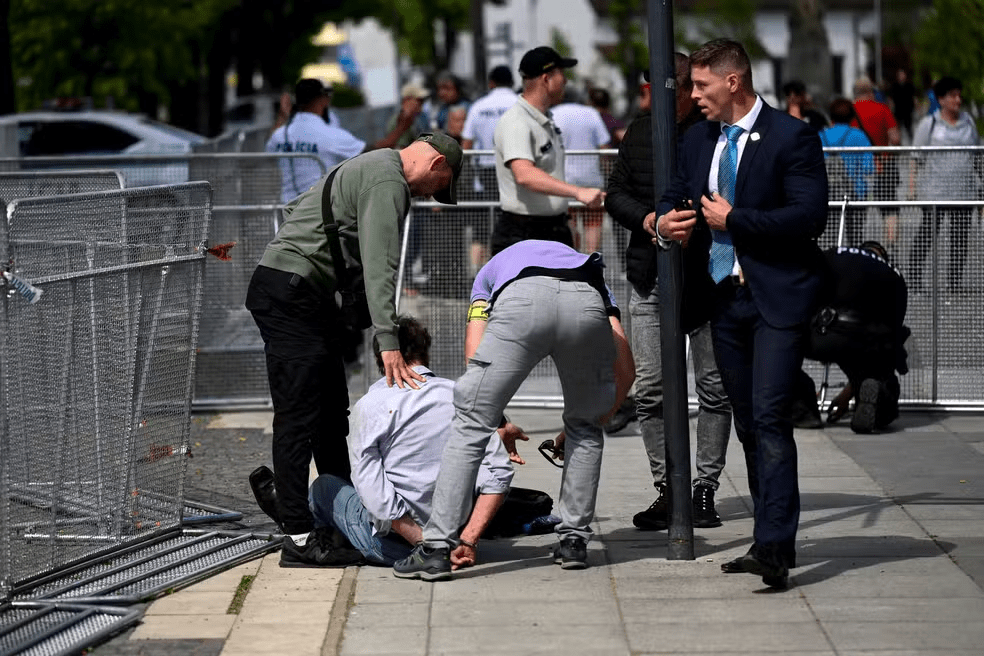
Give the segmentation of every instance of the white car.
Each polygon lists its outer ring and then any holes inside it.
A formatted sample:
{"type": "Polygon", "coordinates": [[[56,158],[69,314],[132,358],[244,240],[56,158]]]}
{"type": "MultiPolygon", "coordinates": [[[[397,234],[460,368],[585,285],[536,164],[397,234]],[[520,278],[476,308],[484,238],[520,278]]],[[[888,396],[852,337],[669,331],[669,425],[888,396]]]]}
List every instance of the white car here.
{"type": "Polygon", "coordinates": [[[28,158],[38,156],[65,156],[65,162],[23,162],[21,169],[52,168],[106,168],[120,170],[128,187],[186,182],[188,178],[187,162],[126,162],[126,156],[134,155],[189,154],[195,145],[209,141],[204,136],[153,120],[141,115],[110,111],[85,110],[81,111],[38,111],[0,116],[0,131],[8,133],[0,142],[11,143],[10,130],[16,131],[16,152],[5,152],[4,155],[28,158]],[[118,156],[102,162],[88,156],[118,156]]]}

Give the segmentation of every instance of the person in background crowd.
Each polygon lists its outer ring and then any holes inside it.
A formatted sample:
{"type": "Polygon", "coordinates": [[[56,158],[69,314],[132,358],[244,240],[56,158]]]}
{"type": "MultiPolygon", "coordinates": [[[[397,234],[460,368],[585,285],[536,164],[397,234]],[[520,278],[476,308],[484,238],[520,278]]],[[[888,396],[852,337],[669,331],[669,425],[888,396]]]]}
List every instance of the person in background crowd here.
{"type": "MultiPolygon", "coordinates": [[[[975,153],[968,151],[942,151],[944,152],[914,153],[909,179],[909,197],[924,200],[970,200],[980,198],[982,183],[980,173],[975,167],[975,153]]],[[[924,262],[945,217],[950,220],[947,288],[952,293],[961,292],[964,265],[967,257],[968,237],[974,211],[974,206],[945,206],[938,208],[924,207],[923,218],[909,255],[909,277],[912,288],[917,290],[922,288],[924,262]]],[[[933,89],[940,105],[939,110],[923,118],[916,128],[913,140],[913,146],[978,146],[981,141],[975,122],[967,112],[962,111],[962,82],[946,75],[936,82],[933,89]]]]}
{"type": "Polygon", "coordinates": [[[448,115],[448,120],[445,132],[450,136],[460,143],[463,141],[463,130],[467,115],[468,109],[460,105],[450,109],[448,115]]]}
{"type": "Polygon", "coordinates": [[[906,136],[911,140],[913,133],[912,119],[915,107],[916,90],[906,70],[900,67],[896,72],[896,76],[889,88],[888,94],[892,102],[892,110],[898,125],[905,130],[906,136]]]}
{"type": "MultiPolygon", "coordinates": [[[[657,248],[652,242],[651,228],[656,219],[655,210],[651,113],[645,113],[632,121],[627,130],[609,179],[606,208],[613,219],[632,233],[626,250],[627,276],[632,288],[629,304],[632,328],[631,337],[637,375],[633,389],[634,406],[658,497],[650,506],[633,517],[633,525],[644,530],[664,530],[668,527],[669,513],[666,479],[666,459],[663,418],[663,383],[661,361],[659,291],[657,287],[657,248]]],[[[721,520],[715,508],[714,497],[725,462],[731,427],[731,408],[715,363],[709,323],[705,322],[690,332],[695,381],[699,404],[696,437],[696,477],[693,483],[693,518],[695,527],[706,528],[721,526],[721,520]]],[[[690,63],[686,55],[675,53],[677,138],[679,146],[687,129],[704,118],[691,95],[690,63]]]]}
{"type": "Polygon", "coordinates": [[[387,123],[387,129],[391,130],[395,128],[401,117],[408,115],[413,116],[413,120],[403,129],[393,147],[399,149],[405,147],[411,143],[421,134],[430,130],[426,115],[423,111],[423,102],[430,97],[429,92],[421,86],[413,82],[407,82],[401,89],[401,107],[398,113],[394,114],[387,123]]]}
{"type": "MultiPolygon", "coordinates": [[[[830,199],[837,202],[842,202],[844,194],[848,195],[849,200],[866,200],[868,192],[868,179],[875,171],[873,154],[869,152],[843,152],[839,153],[825,153],[825,159],[834,162],[837,166],[828,165],[830,199]],[[842,175],[830,175],[830,171],[839,171],[842,175]]],[[[833,125],[820,131],[821,142],[825,148],[836,147],[871,147],[871,142],[863,131],[850,125],[851,121],[856,118],[851,101],[845,98],[837,98],[831,103],[830,112],[833,125]]],[[[867,208],[848,206],[845,218],[845,245],[854,246],[861,242],[867,208]]],[[[841,210],[839,206],[832,206],[829,211],[828,225],[837,225],[841,210]]]]}
{"type": "Polygon", "coordinates": [[[804,83],[799,80],[790,80],[783,85],[783,91],[786,102],[786,110],[790,115],[803,121],[819,132],[830,124],[826,116],[814,107],[812,100],[804,83]]]}
{"type": "Polygon", "coordinates": [[[523,91],[516,103],[503,114],[496,127],[494,136],[497,178],[501,210],[492,234],[491,249],[492,255],[523,239],[547,239],[573,246],[573,238],[568,222],[568,198],[574,198],[590,209],[601,208],[604,198],[604,192],[597,188],[576,186],[565,182],[565,151],[562,136],[552,119],[550,108],[561,101],[566,83],[564,70],[575,66],[578,60],[562,57],[550,47],[542,46],[528,51],[521,59],[519,70],[523,78],[523,91]]]}
{"type": "Polygon", "coordinates": [[[591,88],[588,93],[589,104],[598,111],[609,133],[609,137],[608,142],[613,146],[618,146],[625,132],[625,126],[624,122],[613,115],[610,110],[611,104],[611,97],[607,90],[599,88],[591,88]]]}
{"type": "MultiPolygon", "coordinates": [[[[501,116],[516,103],[519,95],[513,90],[514,78],[508,67],[499,64],[490,71],[488,80],[489,92],[476,100],[468,109],[466,120],[462,132],[462,147],[466,150],[493,150],[495,128],[501,116]]],[[[472,185],[476,201],[498,201],[498,194],[494,154],[485,154],[471,157],[474,173],[472,185]]],[[[488,244],[491,231],[490,211],[484,208],[471,214],[472,239],[470,250],[472,273],[476,273],[489,258],[488,244]]]]}
{"type": "Polygon", "coordinates": [[[452,73],[445,71],[438,75],[436,79],[436,93],[439,103],[434,111],[431,121],[431,128],[447,132],[449,114],[452,109],[461,107],[467,111],[470,102],[464,95],[462,82],[452,73]]]}
{"type": "MultiPolygon", "coordinates": [[[[608,130],[599,112],[579,100],[579,94],[571,87],[566,87],[563,101],[551,109],[554,123],[560,131],[565,151],[606,149],[610,147],[608,130]]],[[[575,249],[591,253],[600,249],[603,211],[600,207],[596,209],[577,207],[570,209],[575,249]]],[[[565,165],[565,180],[578,187],[603,188],[604,184],[599,156],[582,154],[575,155],[567,154],[565,165]]]]}
{"type": "MultiPolygon", "coordinates": [[[[870,79],[863,77],[857,80],[854,86],[854,107],[856,118],[850,125],[864,130],[874,147],[897,146],[901,143],[900,133],[894,117],[888,107],[875,99],[874,87],[870,79]]],[[[875,161],[876,171],[874,179],[872,198],[875,201],[895,201],[900,180],[896,156],[890,153],[876,154],[875,161]]],[[[897,238],[897,220],[898,212],[895,207],[880,207],[879,210],[885,222],[885,246],[891,250],[894,246],[897,238]]]]}

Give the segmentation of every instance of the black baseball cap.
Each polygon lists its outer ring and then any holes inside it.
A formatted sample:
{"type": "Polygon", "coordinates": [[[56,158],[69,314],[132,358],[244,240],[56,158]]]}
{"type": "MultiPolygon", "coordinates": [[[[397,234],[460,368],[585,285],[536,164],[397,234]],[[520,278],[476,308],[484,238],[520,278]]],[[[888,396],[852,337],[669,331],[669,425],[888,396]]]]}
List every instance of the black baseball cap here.
{"type": "Polygon", "coordinates": [[[525,53],[519,65],[519,72],[525,78],[535,78],[556,68],[571,68],[577,65],[577,59],[563,57],[553,49],[547,46],[540,46],[525,53]]]}
{"type": "Polygon", "coordinates": [[[444,133],[436,132],[434,133],[423,133],[415,140],[425,142],[445,157],[452,171],[452,178],[448,187],[434,194],[434,199],[444,204],[456,205],[456,185],[461,171],[463,160],[463,153],[460,145],[455,139],[444,133]]]}
{"type": "Polygon", "coordinates": [[[324,85],[320,80],[313,78],[306,78],[298,81],[295,87],[295,100],[298,105],[302,107],[321,96],[331,96],[332,90],[331,86],[324,85]]]}

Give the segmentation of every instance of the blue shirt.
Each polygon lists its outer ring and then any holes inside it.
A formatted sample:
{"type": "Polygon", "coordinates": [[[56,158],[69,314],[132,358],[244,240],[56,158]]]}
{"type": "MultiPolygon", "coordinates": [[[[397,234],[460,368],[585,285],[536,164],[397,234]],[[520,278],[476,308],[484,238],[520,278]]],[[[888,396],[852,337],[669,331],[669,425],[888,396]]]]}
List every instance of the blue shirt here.
{"type": "MultiPolygon", "coordinates": [[[[824,155],[825,159],[833,155],[842,157],[848,177],[853,181],[857,199],[865,199],[867,195],[867,177],[875,172],[874,157],[872,153],[851,152],[829,153],[825,151],[824,155]]],[[[864,147],[871,148],[872,144],[865,133],[861,130],[845,124],[836,124],[820,131],[820,137],[824,147],[864,147]]]]}
{"type": "Polygon", "coordinates": [[[604,284],[602,272],[604,265],[601,253],[583,254],[560,242],[530,239],[521,241],[506,248],[491,258],[475,277],[470,301],[483,300],[492,305],[496,296],[507,284],[519,278],[534,275],[550,275],[550,270],[559,273],[557,277],[582,280],[591,283],[592,267],[597,267],[597,277],[603,290],[599,289],[609,313],[618,316],[617,304],[611,290],[604,284]],[[570,275],[582,273],[586,275],[570,275]]]}
{"type": "MultiPolygon", "coordinates": [[[[387,386],[385,377],[374,383],[353,408],[353,429],[348,438],[352,482],[364,506],[372,517],[374,534],[381,535],[389,533],[392,521],[408,513],[418,525],[425,525],[431,514],[433,493],[444,448],[450,436],[453,416],[453,381],[435,376],[426,366],[412,367],[427,380],[416,390],[408,387],[387,386]]],[[[492,435],[481,465],[476,484],[476,494],[505,494],[508,490],[514,473],[504,446],[498,435],[492,435]]]]}

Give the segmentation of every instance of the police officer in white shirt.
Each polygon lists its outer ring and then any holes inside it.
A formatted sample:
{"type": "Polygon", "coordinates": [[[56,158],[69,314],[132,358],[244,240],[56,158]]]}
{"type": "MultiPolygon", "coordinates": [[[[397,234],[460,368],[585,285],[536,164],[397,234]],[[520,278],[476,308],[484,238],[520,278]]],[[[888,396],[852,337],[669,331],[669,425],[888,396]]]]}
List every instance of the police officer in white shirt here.
{"type": "MultiPolygon", "coordinates": [[[[469,107],[464,127],[462,131],[462,149],[492,150],[494,146],[493,138],[496,125],[500,117],[516,102],[518,95],[513,89],[514,79],[510,69],[501,65],[494,68],[489,75],[489,92],[477,100],[469,107]]],[[[475,160],[477,175],[474,188],[479,200],[494,200],[497,196],[494,168],[495,164],[495,155],[481,155],[475,160]]]]}
{"type": "Polygon", "coordinates": [[[370,145],[343,129],[336,120],[326,122],[332,89],[317,79],[304,78],[295,85],[295,111],[285,124],[274,131],[266,145],[266,152],[293,152],[315,154],[323,162],[325,170],[310,158],[284,158],[280,160],[282,183],[281,201],[285,204],[311,187],[329,170],[341,162],[365,151],[392,146],[401,133],[413,122],[414,116],[402,110],[394,129],[386,137],[370,145]]]}

